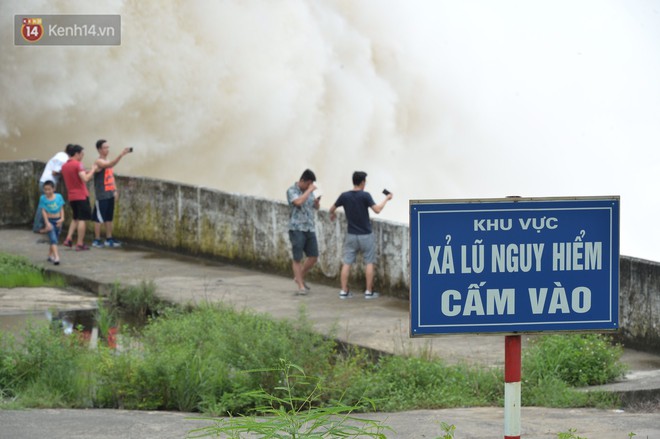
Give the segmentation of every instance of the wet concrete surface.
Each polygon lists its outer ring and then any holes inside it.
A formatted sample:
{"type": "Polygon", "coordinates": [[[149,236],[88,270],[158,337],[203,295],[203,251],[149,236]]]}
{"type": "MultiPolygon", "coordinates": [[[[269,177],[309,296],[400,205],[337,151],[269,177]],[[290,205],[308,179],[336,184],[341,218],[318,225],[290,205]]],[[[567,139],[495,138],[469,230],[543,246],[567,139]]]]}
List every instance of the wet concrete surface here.
{"type": "MultiPolygon", "coordinates": [[[[0,251],[24,256],[36,264],[62,274],[74,285],[91,293],[52,291],[39,291],[32,295],[0,290],[0,315],[8,312],[2,307],[22,307],[13,301],[22,297],[24,311],[33,311],[49,301],[69,306],[72,302],[93,303],[98,295],[107,293],[113,284],[136,285],[144,281],[154,281],[159,298],[182,304],[197,304],[205,302],[222,302],[282,319],[295,319],[302,308],[317,331],[328,333],[345,342],[396,354],[413,353],[438,356],[448,362],[502,366],[504,361],[504,335],[457,335],[410,339],[409,334],[408,302],[388,297],[367,301],[357,294],[353,299],[339,300],[337,287],[311,282],[312,289],[307,296],[296,296],[293,279],[213,261],[128,245],[120,249],[94,249],[81,253],[61,247],[61,265],[54,266],[45,261],[47,246],[35,243],[39,237],[28,230],[0,229],[0,251]]],[[[587,409],[568,410],[525,407],[522,411],[522,437],[557,438],[557,433],[576,427],[580,436],[592,439],[627,438],[628,433],[635,432],[639,438],[660,438],[660,411],[655,401],[660,391],[660,356],[625,348],[623,360],[632,370],[624,380],[608,390],[638,396],[644,400],[637,405],[639,412],[628,409],[622,411],[587,409]]],[[[89,438],[129,437],[152,438],[186,437],[187,431],[202,422],[186,419],[187,414],[112,410],[30,410],[26,411],[0,411],[0,438],[80,437],[89,438]]],[[[382,419],[399,433],[386,435],[390,438],[420,438],[441,436],[439,421],[457,425],[457,438],[503,438],[503,408],[466,408],[366,415],[374,419],[382,419]]],[[[530,336],[523,336],[523,351],[530,336]]]]}

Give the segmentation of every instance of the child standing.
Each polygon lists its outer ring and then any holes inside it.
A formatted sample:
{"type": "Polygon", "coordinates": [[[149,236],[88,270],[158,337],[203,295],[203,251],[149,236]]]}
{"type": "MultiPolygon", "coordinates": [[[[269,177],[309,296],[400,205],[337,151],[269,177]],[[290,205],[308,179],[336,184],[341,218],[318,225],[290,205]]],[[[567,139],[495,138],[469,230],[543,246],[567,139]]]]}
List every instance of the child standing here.
{"type": "Polygon", "coordinates": [[[61,230],[64,219],[64,211],[63,207],[65,203],[63,198],[59,193],[55,193],[55,186],[54,182],[49,180],[44,183],[43,188],[44,194],[40,197],[38,209],[42,214],[45,226],[40,233],[47,233],[50,241],[48,257],[48,261],[59,266],[60,260],[57,247],[59,235],[61,230]]]}

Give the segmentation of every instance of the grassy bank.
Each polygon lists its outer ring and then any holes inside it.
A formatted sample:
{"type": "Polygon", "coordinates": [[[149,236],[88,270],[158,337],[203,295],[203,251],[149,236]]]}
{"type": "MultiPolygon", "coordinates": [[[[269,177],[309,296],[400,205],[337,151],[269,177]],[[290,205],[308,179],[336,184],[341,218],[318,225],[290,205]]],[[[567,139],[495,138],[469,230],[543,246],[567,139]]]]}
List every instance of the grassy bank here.
{"type": "MultiPolygon", "coordinates": [[[[503,370],[482,365],[450,365],[439,359],[392,356],[384,356],[376,360],[360,349],[340,350],[332,339],[313,332],[302,308],[297,319],[280,321],[248,311],[239,311],[220,305],[209,305],[191,309],[165,306],[157,301],[153,284],[144,283],[139,287],[123,288],[116,285],[108,305],[101,306],[98,315],[102,341],[117,311],[112,304],[131,308],[140,324],[121,327],[120,349],[112,349],[103,341],[92,349],[79,331],[67,336],[56,324],[31,326],[18,339],[8,333],[0,333],[0,407],[30,407],[113,408],[199,412],[211,415],[236,415],[259,414],[273,397],[277,400],[301,401],[313,407],[351,406],[360,411],[393,411],[473,406],[503,406],[503,370]],[[294,379],[283,384],[283,364],[292,365],[310,379],[294,379]]],[[[523,358],[523,405],[555,407],[613,407],[619,403],[609,394],[578,392],[574,387],[611,381],[625,372],[619,361],[622,350],[602,335],[542,336],[527,349],[523,358]]],[[[25,265],[9,261],[14,271],[21,271],[25,265]]]]}
{"type": "MultiPolygon", "coordinates": [[[[0,334],[0,391],[5,407],[97,407],[135,409],[196,411],[215,415],[253,413],[263,402],[248,395],[261,389],[277,396],[281,377],[277,371],[283,361],[294,364],[323,383],[323,392],[314,402],[322,407],[337,404],[360,405],[367,397],[379,411],[392,411],[472,406],[501,406],[503,402],[503,371],[483,366],[449,365],[440,360],[387,356],[373,362],[365,352],[356,349],[340,355],[334,342],[313,332],[304,315],[293,321],[276,321],[264,316],[219,306],[207,306],[188,311],[169,309],[138,331],[124,328],[119,352],[101,343],[92,350],[79,334],[65,335],[60,328],[44,325],[28,328],[19,343],[8,333],[0,334]]],[[[576,392],[575,385],[604,383],[620,375],[624,368],[617,362],[621,350],[599,335],[543,336],[527,350],[523,362],[524,389],[523,405],[556,407],[613,407],[618,402],[608,394],[576,392]],[[556,355],[556,349],[568,354],[556,355]]],[[[292,388],[296,396],[302,397],[311,391],[301,382],[292,388]]]]}
{"type": "Polygon", "coordinates": [[[42,268],[38,268],[31,264],[27,258],[12,255],[0,252],[0,288],[29,287],[35,287],[48,286],[59,287],[64,286],[64,280],[58,276],[50,276],[46,274],[42,268]]]}

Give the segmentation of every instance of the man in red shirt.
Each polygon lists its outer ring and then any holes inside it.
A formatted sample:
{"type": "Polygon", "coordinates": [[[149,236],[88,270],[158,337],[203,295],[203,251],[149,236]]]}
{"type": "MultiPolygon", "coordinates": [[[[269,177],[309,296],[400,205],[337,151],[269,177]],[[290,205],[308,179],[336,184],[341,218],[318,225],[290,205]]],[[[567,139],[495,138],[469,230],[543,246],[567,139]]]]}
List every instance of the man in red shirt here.
{"type": "Polygon", "coordinates": [[[73,247],[72,240],[73,235],[77,230],[77,240],[76,251],[89,250],[89,247],[85,245],[83,241],[86,229],[86,225],[85,221],[92,219],[88,190],[86,184],[93,176],[96,170],[95,163],[89,171],[85,171],[81,161],[84,155],[83,148],[79,145],[73,145],[69,152],[70,158],[62,167],[61,174],[67,189],[68,199],[72,212],[73,219],[70,225],[68,233],[63,245],[69,247],[73,247]]]}

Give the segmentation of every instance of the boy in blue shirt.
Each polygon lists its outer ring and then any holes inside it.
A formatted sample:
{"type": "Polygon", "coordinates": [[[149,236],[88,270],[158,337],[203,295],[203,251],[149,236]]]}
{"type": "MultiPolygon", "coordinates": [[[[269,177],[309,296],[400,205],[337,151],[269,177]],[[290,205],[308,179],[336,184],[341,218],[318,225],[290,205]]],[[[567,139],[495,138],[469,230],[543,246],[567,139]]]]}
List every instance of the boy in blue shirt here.
{"type": "Polygon", "coordinates": [[[53,181],[49,180],[43,184],[43,190],[44,194],[40,197],[38,208],[42,215],[45,226],[39,232],[48,234],[50,243],[48,256],[47,260],[55,265],[59,265],[60,261],[57,247],[59,235],[64,219],[64,211],[63,207],[65,203],[64,199],[59,193],[55,193],[55,185],[53,181]]]}

